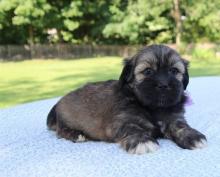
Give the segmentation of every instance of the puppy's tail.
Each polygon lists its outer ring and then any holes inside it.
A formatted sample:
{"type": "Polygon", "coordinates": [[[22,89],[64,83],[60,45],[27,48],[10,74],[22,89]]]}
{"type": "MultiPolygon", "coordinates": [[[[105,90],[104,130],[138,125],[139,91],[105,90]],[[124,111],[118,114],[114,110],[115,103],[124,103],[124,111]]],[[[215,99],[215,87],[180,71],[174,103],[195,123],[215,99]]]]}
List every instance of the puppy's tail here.
{"type": "Polygon", "coordinates": [[[47,117],[47,125],[49,130],[54,130],[55,132],[56,128],[57,119],[56,110],[56,105],[54,106],[53,107],[50,111],[47,117]]]}

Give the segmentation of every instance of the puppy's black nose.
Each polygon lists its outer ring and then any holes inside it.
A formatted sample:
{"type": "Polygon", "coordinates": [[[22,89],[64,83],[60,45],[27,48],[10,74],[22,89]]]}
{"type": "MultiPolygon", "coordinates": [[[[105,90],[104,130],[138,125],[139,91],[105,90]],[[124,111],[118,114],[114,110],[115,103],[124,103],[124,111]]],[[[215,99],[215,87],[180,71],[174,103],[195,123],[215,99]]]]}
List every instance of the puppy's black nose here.
{"type": "Polygon", "coordinates": [[[161,83],[157,84],[156,88],[161,90],[165,90],[169,89],[169,85],[164,83],[161,83]]]}

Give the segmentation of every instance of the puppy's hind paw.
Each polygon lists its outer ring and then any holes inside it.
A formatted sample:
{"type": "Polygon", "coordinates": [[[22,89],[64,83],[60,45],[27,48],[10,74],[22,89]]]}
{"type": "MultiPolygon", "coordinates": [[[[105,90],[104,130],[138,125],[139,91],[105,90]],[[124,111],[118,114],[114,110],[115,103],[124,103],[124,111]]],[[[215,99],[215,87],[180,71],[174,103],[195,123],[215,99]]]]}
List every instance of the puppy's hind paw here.
{"type": "Polygon", "coordinates": [[[85,142],[86,141],[86,137],[83,135],[79,134],[77,140],[76,138],[75,142],[85,142]]]}

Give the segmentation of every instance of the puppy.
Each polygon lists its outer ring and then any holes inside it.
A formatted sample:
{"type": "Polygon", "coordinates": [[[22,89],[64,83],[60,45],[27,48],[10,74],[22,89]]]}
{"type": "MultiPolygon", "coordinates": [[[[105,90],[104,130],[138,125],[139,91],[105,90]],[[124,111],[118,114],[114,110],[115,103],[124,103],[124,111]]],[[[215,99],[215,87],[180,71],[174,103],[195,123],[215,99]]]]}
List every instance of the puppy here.
{"type": "Polygon", "coordinates": [[[159,145],[157,138],[167,138],[172,140],[179,146],[185,149],[195,149],[204,147],[206,143],[206,137],[202,134],[189,126],[184,118],[184,104],[188,98],[184,93],[189,81],[188,71],[187,70],[188,62],[180,57],[178,53],[169,47],[161,45],[152,45],[142,49],[136,55],[124,61],[126,62],[119,80],[113,80],[88,84],[76,90],[71,92],[65,96],[53,107],[48,116],[47,121],[47,125],[51,130],[55,130],[60,137],[76,142],[90,140],[98,140],[119,143],[123,149],[130,153],[137,154],[152,152],[158,149],[159,145]]]}

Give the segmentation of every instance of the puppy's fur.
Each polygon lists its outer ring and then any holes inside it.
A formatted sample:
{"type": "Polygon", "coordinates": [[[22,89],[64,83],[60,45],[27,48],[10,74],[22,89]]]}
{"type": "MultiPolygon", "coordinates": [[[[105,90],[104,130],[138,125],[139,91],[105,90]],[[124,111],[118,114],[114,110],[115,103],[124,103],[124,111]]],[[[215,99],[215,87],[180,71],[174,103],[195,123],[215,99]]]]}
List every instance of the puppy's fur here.
{"type": "Polygon", "coordinates": [[[184,104],[187,98],[184,94],[184,91],[188,85],[189,79],[187,68],[188,62],[180,57],[178,53],[169,47],[161,45],[153,45],[144,48],[131,58],[125,60],[125,65],[119,80],[113,80],[88,84],[76,90],[71,92],[65,96],[53,107],[48,116],[47,123],[49,129],[55,130],[59,136],[73,141],[73,142],[89,140],[99,140],[119,143],[124,149],[130,153],[140,154],[154,151],[158,149],[159,145],[156,139],[160,137],[172,139],[178,145],[183,148],[190,149],[201,148],[206,144],[206,139],[204,135],[189,126],[184,118],[184,104]]]}

